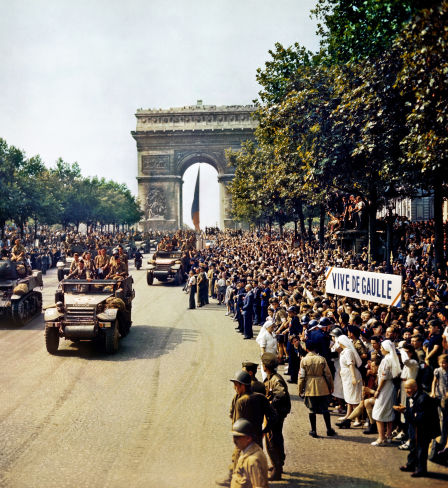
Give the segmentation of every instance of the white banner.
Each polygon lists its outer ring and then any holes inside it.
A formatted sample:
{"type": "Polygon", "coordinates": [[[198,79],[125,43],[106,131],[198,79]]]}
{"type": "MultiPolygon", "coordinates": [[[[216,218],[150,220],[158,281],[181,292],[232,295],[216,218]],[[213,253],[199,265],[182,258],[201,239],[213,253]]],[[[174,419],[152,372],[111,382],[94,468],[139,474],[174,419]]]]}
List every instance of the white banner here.
{"type": "Polygon", "coordinates": [[[368,272],[351,269],[331,267],[326,269],[326,293],[340,295],[358,299],[397,307],[401,307],[402,276],[398,275],[368,272]]]}

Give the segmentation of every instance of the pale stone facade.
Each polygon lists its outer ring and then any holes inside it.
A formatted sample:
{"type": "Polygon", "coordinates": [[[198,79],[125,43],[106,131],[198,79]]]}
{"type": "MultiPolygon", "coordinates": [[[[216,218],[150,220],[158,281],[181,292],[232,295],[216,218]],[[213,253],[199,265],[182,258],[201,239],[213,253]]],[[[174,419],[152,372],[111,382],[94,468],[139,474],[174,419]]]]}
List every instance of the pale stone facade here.
{"type": "Polygon", "coordinates": [[[182,176],[190,165],[197,163],[208,163],[217,170],[220,187],[220,228],[232,226],[230,196],[225,186],[234,178],[233,169],[226,164],[225,149],[239,150],[243,141],[254,139],[254,130],[258,123],[250,116],[256,107],[250,106],[204,106],[199,100],[197,105],[163,110],[138,110],[136,114],[137,122],[136,131],[130,132],[137,143],[138,161],[138,194],[140,203],[144,212],[144,219],[141,223],[143,228],[155,230],[173,230],[182,227],[182,176]]]}

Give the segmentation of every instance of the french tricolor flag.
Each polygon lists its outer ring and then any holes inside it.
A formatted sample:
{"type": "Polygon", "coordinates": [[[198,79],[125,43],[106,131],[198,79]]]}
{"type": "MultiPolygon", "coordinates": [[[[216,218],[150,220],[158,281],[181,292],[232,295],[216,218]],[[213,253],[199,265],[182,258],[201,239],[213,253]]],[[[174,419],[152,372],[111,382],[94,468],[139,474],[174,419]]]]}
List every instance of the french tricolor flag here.
{"type": "Polygon", "coordinates": [[[200,227],[199,206],[199,199],[200,177],[200,169],[199,167],[198,171],[194,195],[191,212],[191,217],[196,231],[200,231],[200,227]]]}

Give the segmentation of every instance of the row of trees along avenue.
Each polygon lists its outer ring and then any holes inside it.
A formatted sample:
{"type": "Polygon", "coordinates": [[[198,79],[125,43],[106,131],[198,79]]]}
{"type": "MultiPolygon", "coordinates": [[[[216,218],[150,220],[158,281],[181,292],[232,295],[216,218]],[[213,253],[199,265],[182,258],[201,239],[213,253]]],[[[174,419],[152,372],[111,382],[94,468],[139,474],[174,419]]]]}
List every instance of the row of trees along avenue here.
{"type": "Polygon", "coordinates": [[[376,214],[390,198],[412,197],[418,194],[433,195],[436,232],[436,262],[443,265],[443,233],[442,212],[443,200],[447,195],[448,119],[448,1],[414,0],[318,0],[312,15],[318,19],[318,33],[321,38],[321,49],[314,54],[298,44],[285,48],[279,43],[269,53],[271,59],[257,73],[257,80],[261,86],[255,115],[259,123],[256,133],[257,144],[246,142],[240,152],[228,152],[229,163],[235,166],[236,176],[230,187],[235,217],[259,223],[277,222],[281,226],[289,221],[299,222],[304,233],[304,212],[316,208],[321,217],[321,238],[323,238],[323,220],[338,194],[357,194],[365,201],[369,224],[369,239],[375,239],[376,214]]]}
{"type": "Polygon", "coordinates": [[[5,140],[0,139],[0,227],[3,239],[6,221],[12,221],[21,229],[32,220],[37,229],[38,224],[61,224],[66,227],[70,224],[77,226],[82,222],[91,228],[96,226],[133,224],[140,220],[141,212],[137,201],[125,185],[103,179],[82,177],[78,163],[69,164],[60,159],[56,163],[54,168],[47,168],[38,156],[27,158],[22,151],[12,146],[8,146],[5,140]]]}

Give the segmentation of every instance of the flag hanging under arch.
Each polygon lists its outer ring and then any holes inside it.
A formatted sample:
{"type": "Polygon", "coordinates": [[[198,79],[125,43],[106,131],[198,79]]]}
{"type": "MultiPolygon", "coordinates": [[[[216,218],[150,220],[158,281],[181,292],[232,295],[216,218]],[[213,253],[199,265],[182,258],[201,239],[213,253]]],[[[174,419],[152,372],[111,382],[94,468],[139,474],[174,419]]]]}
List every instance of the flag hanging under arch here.
{"type": "Polygon", "coordinates": [[[200,178],[200,168],[198,168],[197,180],[196,181],[194,196],[191,211],[191,217],[196,231],[200,231],[200,225],[199,206],[200,208],[199,201],[200,178]]]}

